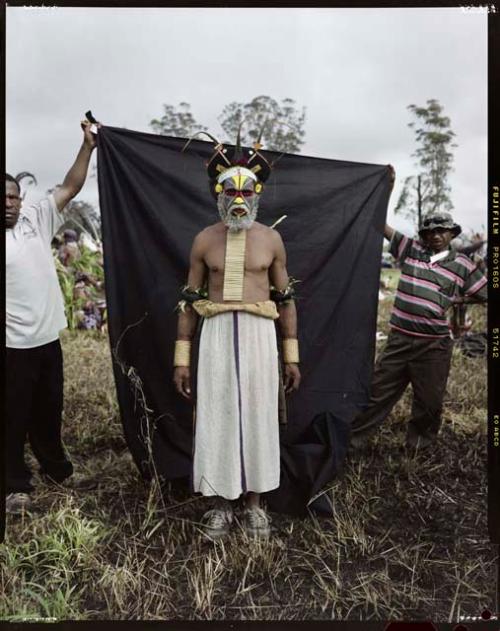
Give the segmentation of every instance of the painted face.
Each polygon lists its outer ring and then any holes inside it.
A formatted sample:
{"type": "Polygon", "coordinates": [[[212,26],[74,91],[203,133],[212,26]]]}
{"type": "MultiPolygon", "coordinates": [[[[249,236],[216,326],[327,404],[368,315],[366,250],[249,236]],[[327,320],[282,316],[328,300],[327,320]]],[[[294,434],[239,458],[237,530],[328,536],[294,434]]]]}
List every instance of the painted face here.
{"type": "Polygon", "coordinates": [[[5,223],[7,230],[12,228],[17,224],[22,203],[19,190],[14,181],[6,180],[5,189],[5,223]]]}
{"type": "MultiPolygon", "coordinates": [[[[243,229],[249,229],[256,217],[259,203],[259,195],[256,189],[256,182],[250,175],[245,173],[246,169],[235,169],[232,175],[223,180],[221,184],[222,188],[217,200],[217,204],[222,221],[227,225],[230,231],[237,231],[243,229]]],[[[261,186],[257,183],[257,190],[261,186]]]]}

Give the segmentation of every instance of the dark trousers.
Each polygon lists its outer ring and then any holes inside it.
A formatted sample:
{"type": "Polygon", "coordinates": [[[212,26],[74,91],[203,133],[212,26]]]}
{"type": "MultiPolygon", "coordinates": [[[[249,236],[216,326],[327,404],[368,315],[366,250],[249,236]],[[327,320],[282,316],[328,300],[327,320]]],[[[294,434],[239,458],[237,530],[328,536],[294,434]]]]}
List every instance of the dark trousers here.
{"type": "Polygon", "coordinates": [[[72,474],[73,468],[65,453],[61,439],[61,432],[63,401],[63,369],[62,352],[59,339],[46,345],[28,349],[6,348],[6,421],[5,426],[6,492],[28,492],[33,489],[30,481],[31,473],[25,461],[24,452],[27,437],[41,468],[41,472],[60,482],[72,474]]]}
{"type": "Polygon", "coordinates": [[[369,433],[382,423],[402,395],[410,382],[413,389],[413,401],[408,430],[409,434],[431,438],[437,436],[441,423],[442,404],[449,372],[453,345],[453,341],[449,337],[437,338],[427,338],[408,335],[391,330],[386,346],[375,368],[371,389],[371,396],[367,407],[354,420],[351,427],[353,438],[369,433]]]}

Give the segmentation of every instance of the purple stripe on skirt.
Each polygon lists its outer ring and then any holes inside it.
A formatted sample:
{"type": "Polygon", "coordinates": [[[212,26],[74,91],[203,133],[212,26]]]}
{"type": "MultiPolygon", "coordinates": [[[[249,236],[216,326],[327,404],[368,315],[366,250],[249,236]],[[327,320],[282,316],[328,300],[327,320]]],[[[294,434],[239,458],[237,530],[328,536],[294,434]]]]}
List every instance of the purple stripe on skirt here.
{"type": "Polygon", "coordinates": [[[246,482],[243,451],[242,422],[242,409],[241,392],[240,369],[239,342],[238,315],[238,311],[233,311],[233,337],[235,357],[238,389],[238,407],[239,415],[240,437],[240,453],[241,473],[242,487],[244,493],[247,487],[246,482]]]}

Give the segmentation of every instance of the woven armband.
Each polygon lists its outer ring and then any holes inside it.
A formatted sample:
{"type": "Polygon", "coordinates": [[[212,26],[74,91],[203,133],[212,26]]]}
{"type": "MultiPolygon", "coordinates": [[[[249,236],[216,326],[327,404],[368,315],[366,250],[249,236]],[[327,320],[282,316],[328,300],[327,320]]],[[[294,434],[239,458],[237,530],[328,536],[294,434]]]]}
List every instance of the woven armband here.
{"type": "Polygon", "coordinates": [[[288,338],[283,340],[283,360],[285,364],[292,363],[299,363],[299,355],[298,340],[294,338],[288,338]]]}
{"type": "Polygon", "coordinates": [[[184,340],[176,340],[175,344],[174,361],[174,367],[190,367],[190,358],[191,342],[184,340]]]}

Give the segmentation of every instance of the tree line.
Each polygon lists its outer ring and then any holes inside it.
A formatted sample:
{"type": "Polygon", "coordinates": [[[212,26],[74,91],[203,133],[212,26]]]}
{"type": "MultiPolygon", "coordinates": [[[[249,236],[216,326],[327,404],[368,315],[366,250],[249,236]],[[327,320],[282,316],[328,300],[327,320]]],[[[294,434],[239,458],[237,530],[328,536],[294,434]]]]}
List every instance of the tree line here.
{"type": "MultiPolygon", "coordinates": [[[[414,132],[415,150],[412,155],[415,159],[415,172],[405,177],[394,212],[412,220],[418,230],[423,216],[429,211],[453,209],[449,176],[453,169],[453,149],[457,147],[450,119],[437,99],[428,99],[425,106],[411,104],[407,107],[413,119],[407,124],[414,132]]],[[[299,154],[305,141],[306,108],[299,105],[291,98],[285,98],[280,101],[262,94],[245,103],[234,101],[224,106],[218,118],[223,135],[218,139],[224,143],[234,144],[240,129],[242,145],[251,145],[259,140],[264,148],[273,151],[299,154]]],[[[149,126],[156,134],[188,138],[200,131],[207,131],[207,127],[198,121],[193,114],[189,103],[182,102],[177,106],[164,103],[161,117],[150,120],[149,126]]],[[[72,201],[68,210],[68,227],[87,232],[92,239],[99,242],[102,238],[99,211],[85,201],[72,201]]],[[[17,175],[18,180],[27,179],[37,184],[33,173],[23,172],[17,175]]]]}
{"type": "MultiPolygon", "coordinates": [[[[451,129],[451,119],[444,114],[444,109],[437,99],[428,99],[425,106],[411,104],[407,107],[413,119],[407,124],[414,131],[416,148],[412,155],[415,159],[416,172],[404,178],[403,186],[394,210],[413,221],[416,228],[420,228],[423,215],[431,211],[452,209],[451,190],[448,179],[452,169],[455,132],[451,129]]],[[[306,112],[305,107],[299,107],[293,99],[285,98],[280,102],[268,96],[259,96],[246,103],[232,102],[224,107],[218,119],[224,134],[222,142],[234,143],[240,128],[242,144],[250,145],[257,141],[262,132],[261,144],[267,149],[280,152],[299,153],[304,143],[306,112]]],[[[183,102],[176,107],[170,104],[164,104],[162,117],[151,120],[149,124],[155,133],[178,137],[190,137],[199,131],[207,131],[207,127],[199,123],[192,114],[190,104],[183,102]]]]}

